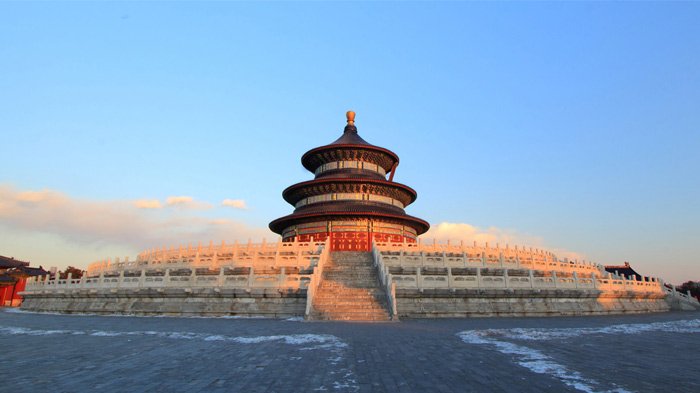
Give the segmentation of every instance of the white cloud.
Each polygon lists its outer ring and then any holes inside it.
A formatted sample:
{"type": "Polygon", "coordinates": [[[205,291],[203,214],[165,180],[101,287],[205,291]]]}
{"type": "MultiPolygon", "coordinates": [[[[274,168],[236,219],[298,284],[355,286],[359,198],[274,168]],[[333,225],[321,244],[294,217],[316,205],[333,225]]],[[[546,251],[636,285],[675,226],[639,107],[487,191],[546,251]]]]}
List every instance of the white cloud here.
{"type": "Polygon", "coordinates": [[[209,209],[213,206],[207,202],[197,201],[192,197],[188,196],[170,196],[166,198],[166,205],[173,207],[200,210],[209,209]]]}
{"type": "Polygon", "coordinates": [[[436,225],[432,225],[428,232],[422,236],[425,239],[435,239],[439,241],[462,241],[471,243],[475,241],[479,244],[489,242],[491,246],[498,243],[504,246],[507,244],[516,245],[521,245],[525,243],[530,245],[541,244],[541,239],[531,236],[520,234],[514,231],[495,227],[491,227],[484,229],[465,223],[442,222],[436,225]]]}
{"type": "MultiPolygon", "coordinates": [[[[29,234],[36,233],[53,234],[71,243],[98,245],[119,245],[142,249],[200,242],[239,240],[270,238],[276,237],[267,228],[251,227],[244,223],[226,219],[194,216],[181,209],[167,210],[156,216],[144,213],[143,206],[137,207],[134,201],[95,201],[74,199],[65,194],[53,190],[31,191],[19,191],[11,187],[0,185],[0,225],[12,232],[23,231],[29,234]]],[[[184,203],[196,202],[191,200],[184,203]]]]}
{"type": "Polygon", "coordinates": [[[221,205],[231,207],[236,209],[240,209],[244,210],[248,208],[245,201],[240,199],[226,199],[222,201],[221,205]]]}
{"type": "Polygon", "coordinates": [[[26,191],[17,193],[16,200],[22,202],[37,203],[46,200],[50,198],[50,192],[46,190],[41,191],[26,191]]]}
{"type": "Polygon", "coordinates": [[[495,227],[481,228],[465,223],[442,222],[431,226],[428,232],[421,236],[422,241],[426,241],[430,242],[434,239],[441,243],[446,241],[457,242],[462,241],[466,244],[472,244],[475,240],[479,246],[487,242],[492,246],[498,244],[502,247],[508,246],[520,246],[537,248],[552,252],[560,258],[565,258],[583,260],[585,255],[559,248],[547,248],[544,244],[543,238],[521,233],[511,229],[506,229],[495,227]]]}
{"type": "Polygon", "coordinates": [[[168,196],[166,200],[166,204],[171,206],[174,205],[181,205],[191,203],[195,200],[192,197],[188,196],[168,196]]]}
{"type": "Polygon", "coordinates": [[[136,208],[143,209],[160,209],[163,207],[160,201],[158,200],[153,200],[143,199],[141,200],[137,200],[133,202],[133,204],[136,208]]]}

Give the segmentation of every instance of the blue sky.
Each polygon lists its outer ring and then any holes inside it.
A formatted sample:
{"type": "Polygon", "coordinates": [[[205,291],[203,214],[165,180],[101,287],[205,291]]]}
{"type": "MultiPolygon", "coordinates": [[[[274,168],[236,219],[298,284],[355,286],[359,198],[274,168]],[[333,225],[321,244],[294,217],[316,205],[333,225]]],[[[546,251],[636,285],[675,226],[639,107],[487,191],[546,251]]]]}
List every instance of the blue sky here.
{"type": "Polygon", "coordinates": [[[359,133],[368,141],[395,151],[402,158],[395,180],[417,189],[420,198],[406,210],[438,227],[440,223],[465,224],[431,235],[460,237],[454,228],[466,228],[496,239],[579,254],[599,263],[631,262],[642,272],[677,281],[700,278],[696,245],[700,236],[700,154],[700,3],[668,3],[97,3],[0,3],[0,124],[3,158],[0,168],[0,253],[47,266],[84,265],[98,258],[130,255],[161,242],[274,238],[266,223],[293,210],[280,198],[283,188],[312,177],[298,161],[306,150],[335,140],[343,130],[345,110],[356,110],[359,133]],[[162,209],[135,209],[134,202],[157,200],[162,209]],[[245,209],[220,205],[226,199],[245,201],[245,209]],[[167,204],[167,197],[190,196],[190,202],[167,204]]]}

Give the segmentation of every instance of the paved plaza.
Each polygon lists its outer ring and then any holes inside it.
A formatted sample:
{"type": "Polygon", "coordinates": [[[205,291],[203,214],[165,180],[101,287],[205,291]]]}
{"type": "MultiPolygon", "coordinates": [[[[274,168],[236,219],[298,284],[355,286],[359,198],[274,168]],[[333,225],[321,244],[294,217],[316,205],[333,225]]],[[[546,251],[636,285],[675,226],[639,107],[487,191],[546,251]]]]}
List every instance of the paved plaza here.
{"type": "Polygon", "coordinates": [[[37,314],[0,309],[0,367],[4,373],[0,391],[13,392],[161,391],[166,392],[232,391],[251,392],[468,392],[472,391],[535,392],[549,391],[626,392],[668,391],[687,392],[700,390],[700,316],[696,313],[672,313],[625,316],[565,318],[520,318],[404,321],[397,323],[348,323],[253,319],[92,316],[37,314]]]}

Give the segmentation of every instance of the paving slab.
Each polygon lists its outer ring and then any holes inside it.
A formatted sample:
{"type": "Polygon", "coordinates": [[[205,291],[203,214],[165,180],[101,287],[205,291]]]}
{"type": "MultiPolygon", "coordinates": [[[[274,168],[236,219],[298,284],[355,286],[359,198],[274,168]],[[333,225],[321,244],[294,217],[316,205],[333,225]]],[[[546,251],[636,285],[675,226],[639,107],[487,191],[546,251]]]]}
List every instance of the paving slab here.
{"type": "Polygon", "coordinates": [[[130,392],[138,391],[169,392],[471,392],[680,391],[700,391],[700,363],[696,361],[700,348],[700,314],[691,312],[597,317],[412,320],[384,323],[306,322],[298,320],[101,316],[39,314],[0,309],[0,370],[4,370],[0,392],[85,392],[89,391],[130,392]]]}

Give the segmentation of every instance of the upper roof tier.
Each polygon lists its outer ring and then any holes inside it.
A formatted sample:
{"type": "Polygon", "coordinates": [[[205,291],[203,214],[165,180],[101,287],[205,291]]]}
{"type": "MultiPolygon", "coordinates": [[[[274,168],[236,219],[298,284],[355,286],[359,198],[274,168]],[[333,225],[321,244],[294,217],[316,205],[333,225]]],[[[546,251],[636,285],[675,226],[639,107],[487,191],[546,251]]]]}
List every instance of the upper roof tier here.
{"type": "Polygon", "coordinates": [[[343,135],[332,143],[312,149],[305,153],[302,157],[302,165],[313,174],[318,167],[329,162],[348,161],[360,161],[373,163],[382,167],[385,172],[390,172],[394,166],[398,164],[399,160],[398,156],[390,150],[370,144],[358,135],[356,126],[354,124],[355,113],[350,110],[347,114],[347,124],[344,129],[343,135]]]}

